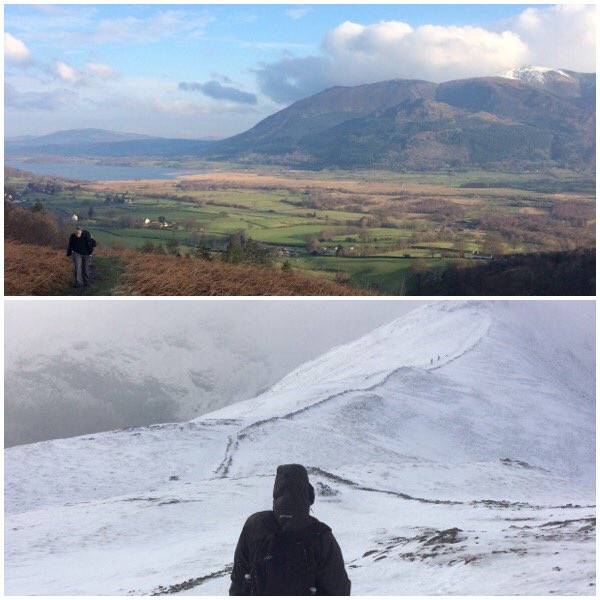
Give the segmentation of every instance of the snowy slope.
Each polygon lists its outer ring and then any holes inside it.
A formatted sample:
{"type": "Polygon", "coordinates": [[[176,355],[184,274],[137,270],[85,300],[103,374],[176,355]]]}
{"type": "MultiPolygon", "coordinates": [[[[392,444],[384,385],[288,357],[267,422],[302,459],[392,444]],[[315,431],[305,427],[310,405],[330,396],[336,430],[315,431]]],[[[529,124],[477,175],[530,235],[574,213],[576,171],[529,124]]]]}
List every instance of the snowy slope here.
{"type": "Polygon", "coordinates": [[[306,463],[318,493],[314,514],[331,525],[342,546],[356,594],[593,594],[595,590],[594,401],[594,327],[585,326],[554,302],[449,302],[431,304],[300,367],[259,397],[228,406],[186,424],[159,425],[16,447],[5,451],[5,589],[8,594],[96,594],[163,593],[225,594],[234,545],[246,515],[269,506],[275,466],[290,461],[306,463]]]}
{"type": "Polygon", "coordinates": [[[337,465],[347,460],[353,463],[364,450],[366,461],[386,452],[437,460],[489,460],[509,455],[553,471],[592,482],[594,475],[594,359],[593,330],[585,331],[565,315],[549,322],[543,306],[507,303],[450,302],[426,306],[352,343],[336,349],[294,371],[258,398],[236,404],[212,413],[215,418],[244,418],[249,424],[237,434],[234,443],[238,445],[234,462],[241,461],[243,473],[253,472],[254,455],[261,457],[260,470],[294,458],[295,444],[266,451],[274,439],[295,439],[317,457],[325,444],[335,445],[336,455],[328,455],[337,465]],[[263,447],[259,452],[242,451],[250,445],[263,447]]]}
{"type": "Polygon", "coordinates": [[[593,99],[595,92],[595,74],[591,73],[580,73],[561,69],[539,66],[525,66],[512,69],[500,74],[501,77],[523,82],[524,83],[567,98],[583,98],[593,99]]]}

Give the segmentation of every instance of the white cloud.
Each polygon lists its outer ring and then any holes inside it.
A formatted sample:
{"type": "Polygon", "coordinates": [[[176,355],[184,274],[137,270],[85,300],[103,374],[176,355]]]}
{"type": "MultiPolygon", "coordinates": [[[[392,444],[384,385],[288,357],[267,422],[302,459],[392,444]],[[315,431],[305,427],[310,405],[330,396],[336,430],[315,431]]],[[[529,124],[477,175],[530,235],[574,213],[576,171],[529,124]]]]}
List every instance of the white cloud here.
{"type": "Polygon", "coordinates": [[[285,11],[285,15],[295,20],[300,19],[312,12],[312,7],[307,5],[288,9],[285,11]]]}
{"type": "Polygon", "coordinates": [[[9,33],[5,32],[4,35],[4,55],[6,60],[15,65],[22,66],[29,64],[30,60],[30,54],[29,50],[23,41],[19,40],[9,33]]]}
{"type": "Polygon", "coordinates": [[[595,6],[558,5],[550,7],[526,9],[515,18],[505,21],[496,29],[475,26],[439,25],[427,24],[416,27],[402,21],[386,21],[365,25],[347,21],[326,33],[321,44],[322,54],[295,58],[289,55],[273,63],[262,65],[256,72],[259,85],[264,93],[279,103],[287,103],[334,85],[355,85],[397,78],[420,79],[439,82],[462,78],[494,75],[514,67],[533,64],[577,70],[595,71],[595,6]]]}
{"type": "Polygon", "coordinates": [[[43,92],[25,91],[20,91],[6,81],[4,86],[5,98],[5,105],[7,109],[13,109],[29,111],[31,110],[54,111],[58,110],[67,106],[73,107],[78,99],[77,95],[72,91],[63,89],[57,89],[43,92]]]}
{"type": "MultiPolygon", "coordinates": [[[[90,126],[129,131],[142,131],[149,134],[172,138],[176,137],[189,138],[224,137],[246,129],[275,110],[272,105],[263,110],[253,106],[236,104],[225,101],[216,102],[190,99],[185,92],[177,90],[177,84],[173,81],[144,78],[130,78],[123,76],[119,81],[118,86],[108,83],[102,94],[94,93],[95,88],[88,87],[81,91],[87,93],[76,116],[79,126],[90,126]]],[[[57,124],[69,119],[69,115],[59,115],[52,129],[62,128],[57,124]]]]}
{"type": "Polygon", "coordinates": [[[108,65],[102,63],[92,62],[87,62],[85,65],[85,69],[91,74],[101,79],[108,79],[113,78],[117,76],[117,72],[113,68],[108,65]]]}
{"type": "Polygon", "coordinates": [[[208,108],[204,105],[197,103],[179,100],[164,100],[156,99],[151,104],[152,107],[158,111],[174,115],[185,116],[193,116],[210,112],[208,108]]]}
{"type": "Polygon", "coordinates": [[[347,21],[325,34],[322,45],[323,55],[296,59],[286,58],[257,70],[261,90],[279,103],[294,100],[333,85],[355,85],[397,78],[422,79],[433,81],[445,81],[458,78],[488,75],[522,64],[527,56],[527,48],[517,35],[509,31],[493,32],[480,27],[424,25],[414,29],[407,23],[396,21],[383,21],[367,26],[347,21]]]}
{"type": "Polygon", "coordinates": [[[18,18],[13,12],[6,15],[7,23],[16,30],[26,40],[41,39],[67,51],[72,51],[76,45],[85,48],[95,44],[135,44],[152,43],[162,39],[171,38],[192,37],[202,35],[206,27],[215,20],[214,12],[206,8],[157,10],[151,14],[144,16],[136,16],[137,10],[132,6],[132,14],[103,18],[99,5],[30,5],[38,10],[39,14],[30,13],[26,18],[18,18]]]}
{"type": "Polygon", "coordinates": [[[101,82],[117,78],[119,75],[113,68],[106,64],[102,63],[89,61],[79,70],[66,62],[61,60],[55,60],[53,71],[55,76],[63,82],[73,85],[83,85],[88,86],[101,84],[101,82]]]}
{"type": "Polygon", "coordinates": [[[5,95],[10,105],[11,114],[18,114],[18,118],[7,120],[9,135],[39,134],[64,129],[92,127],[126,131],[136,131],[169,138],[177,137],[188,138],[226,137],[247,129],[276,110],[276,106],[271,103],[259,106],[196,98],[177,88],[177,81],[166,78],[134,77],[121,74],[118,79],[93,77],[85,63],[70,63],[71,68],[82,78],[76,85],[67,84],[56,75],[54,63],[47,83],[41,88],[37,73],[23,70],[10,75],[10,86],[5,95]],[[27,114],[27,110],[31,118],[22,116],[27,114]],[[49,91],[41,94],[42,89],[49,91]]]}
{"type": "Polygon", "coordinates": [[[414,29],[406,23],[394,21],[382,22],[366,26],[348,22],[344,23],[327,34],[323,42],[323,50],[344,70],[358,70],[363,77],[380,79],[398,77],[407,77],[440,81],[457,77],[474,76],[493,73],[507,66],[518,64],[526,55],[527,49],[516,34],[509,32],[495,33],[479,27],[467,26],[446,26],[424,25],[414,29]]]}
{"type": "Polygon", "coordinates": [[[79,83],[82,79],[82,75],[75,69],[70,65],[64,61],[56,60],[54,63],[54,68],[55,72],[59,79],[65,82],[70,84],[74,84],[79,83]]]}
{"type": "Polygon", "coordinates": [[[189,35],[195,36],[203,34],[205,27],[215,19],[207,10],[199,14],[189,14],[183,11],[171,10],[164,10],[145,18],[140,18],[132,16],[110,19],[102,19],[98,24],[96,30],[90,33],[89,39],[96,43],[114,43],[126,41],[128,43],[147,43],[174,36],[189,35]]]}
{"type": "Polygon", "coordinates": [[[596,9],[594,5],[581,5],[563,4],[544,9],[536,8],[528,8],[512,21],[511,27],[520,37],[529,49],[529,63],[559,68],[565,68],[578,71],[595,72],[596,9]]]}

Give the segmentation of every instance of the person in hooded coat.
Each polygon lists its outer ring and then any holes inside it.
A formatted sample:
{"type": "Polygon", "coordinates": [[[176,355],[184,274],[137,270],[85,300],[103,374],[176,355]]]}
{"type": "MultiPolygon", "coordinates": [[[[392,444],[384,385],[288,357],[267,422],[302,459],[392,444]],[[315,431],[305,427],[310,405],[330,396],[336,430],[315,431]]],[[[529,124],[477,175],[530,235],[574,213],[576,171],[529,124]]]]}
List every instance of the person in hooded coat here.
{"type": "Polygon", "coordinates": [[[310,582],[304,593],[291,590],[279,589],[276,593],[283,595],[350,595],[351,583],[347,575],[341,550],[330,528],[309,514],[311,506],[315,499],[314,487],[310,484],[306,469],[302,465],[291,464],[278,466],[273,493],[273,510],[258,512],[248,518],[242,530],[235,552],[229,595],[258,595],[253,582],[257,563],[265,552],[266,547],[272,548],[272,540],[278,537],[302,540],[311,557],[310,582]]]}
{"type": "Polygon", "coordinates": [[[72,256],[74,268],[75,282],[75,287],[85,287],[89,285],[91,280],[91,257],[96,243],[91,236],[90,232],[77,227],[69,238],[66,256],[70,257],[72,256]]]}

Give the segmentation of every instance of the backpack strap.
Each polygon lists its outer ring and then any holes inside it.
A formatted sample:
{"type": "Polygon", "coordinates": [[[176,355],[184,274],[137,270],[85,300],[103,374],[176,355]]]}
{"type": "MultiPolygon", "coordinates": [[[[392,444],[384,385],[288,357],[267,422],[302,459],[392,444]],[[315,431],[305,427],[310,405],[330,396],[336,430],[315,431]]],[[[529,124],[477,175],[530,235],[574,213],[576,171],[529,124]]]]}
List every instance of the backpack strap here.
{"type": "Polygon", "coordinates": [[[261,521],[263,525],[267,531],[275,533],[282,530],[276,519],[274,511],[270,510],[259,513],[261,521]]]}
{"type": "MultiPolygon", "coordinates": [[[[309,515],[306,526],[302,528],[293,530],[289,530],[303,535],[312,536],[319,534],[323,534],[331,531],[330,527],[324,523],[309,515]]],[[[277,520],[274,511],[270,510],[255,513],[255,517],[259,519],[265,530],[270,533],[275,533],[282,532],[287,530],[282,529],[277,520]]]]}
{"type": "Polygon", "coordinates": [[[304,537],[311,539],[332,531],[330,527],[314,518],[311,518],[310,523],[306,527],[298,532],[304,537]]]}

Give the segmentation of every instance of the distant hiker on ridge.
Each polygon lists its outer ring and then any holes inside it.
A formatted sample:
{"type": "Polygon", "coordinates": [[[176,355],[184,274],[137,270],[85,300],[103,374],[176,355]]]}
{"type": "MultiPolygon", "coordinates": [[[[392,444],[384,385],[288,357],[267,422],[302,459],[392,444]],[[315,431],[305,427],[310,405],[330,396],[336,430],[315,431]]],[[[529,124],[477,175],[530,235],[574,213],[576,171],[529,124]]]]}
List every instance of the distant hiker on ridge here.
{"type": "Polygon", "coordinates": [[[273,510],[255,513],[248,518],[244,526],[235,551],[229,595],[295,595],[299,596],[318,595],[350,595],[351,584],[346,572],[340,548],[330,528],[308,514],[315,499],[314,487],[309,483],[307,471],[302,465],[291,464],[278,466],[273,493],[273,510]]]}
{"type": "Polygon", "coordinates": [[[67,250],[67,257],[73,256],[75,283],[75,287],[83,287],[89,285],[90,281],[90,271],[91,257],[96,243],[89,232],[77,227],[74,232],[70,235],[67,250]]]}

